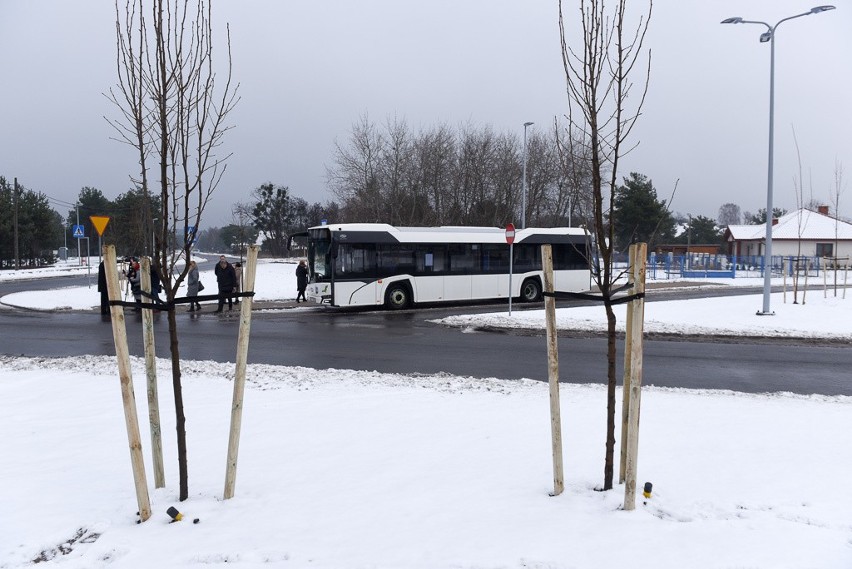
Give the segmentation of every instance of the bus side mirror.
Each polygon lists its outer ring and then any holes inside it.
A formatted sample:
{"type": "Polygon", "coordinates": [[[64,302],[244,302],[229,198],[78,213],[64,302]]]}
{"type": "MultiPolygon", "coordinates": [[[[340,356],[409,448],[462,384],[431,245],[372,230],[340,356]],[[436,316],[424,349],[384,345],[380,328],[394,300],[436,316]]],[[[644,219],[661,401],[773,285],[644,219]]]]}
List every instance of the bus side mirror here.
{"type": "Polygon", "coordinates": [[[332,259],[336,259],[338,255],[339,243],[335,241],[334,240],[331,244],[330,249],[330,254],[332,259]]]}

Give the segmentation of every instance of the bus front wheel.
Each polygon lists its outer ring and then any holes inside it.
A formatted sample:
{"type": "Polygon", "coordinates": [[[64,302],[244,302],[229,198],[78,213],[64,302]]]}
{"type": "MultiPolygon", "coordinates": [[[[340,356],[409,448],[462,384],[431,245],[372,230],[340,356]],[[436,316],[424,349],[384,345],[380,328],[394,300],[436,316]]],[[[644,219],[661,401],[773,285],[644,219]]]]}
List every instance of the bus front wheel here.
{"type": "Polygon", "coordinates": [[[539,302],[542,298],[542,288],[540,282],[536,279],[528,279],[523,282],[521,289],[521,297],[524,302],[539,302]]]}
{"type": "Polygon", "coordinates": [[[408,288],[402,284],[395,284],[389,288],[386,294],[385,301],[386,307],[392,310],[400,310],[408,307],[410,303],[410,293],[408,288]]]}

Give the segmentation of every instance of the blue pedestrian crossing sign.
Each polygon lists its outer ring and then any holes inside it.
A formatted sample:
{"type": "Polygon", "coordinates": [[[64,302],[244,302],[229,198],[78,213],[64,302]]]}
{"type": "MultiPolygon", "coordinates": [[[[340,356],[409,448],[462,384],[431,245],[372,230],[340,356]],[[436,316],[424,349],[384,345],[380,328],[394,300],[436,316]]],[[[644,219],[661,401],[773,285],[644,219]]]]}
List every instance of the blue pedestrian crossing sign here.
{"type": "Polygon", "coordinates": [[[81,238],[85,237],[84,230],[84,226],[82,225],[73,225],[72,228],[72,234],[74,238],[81,238]]]}

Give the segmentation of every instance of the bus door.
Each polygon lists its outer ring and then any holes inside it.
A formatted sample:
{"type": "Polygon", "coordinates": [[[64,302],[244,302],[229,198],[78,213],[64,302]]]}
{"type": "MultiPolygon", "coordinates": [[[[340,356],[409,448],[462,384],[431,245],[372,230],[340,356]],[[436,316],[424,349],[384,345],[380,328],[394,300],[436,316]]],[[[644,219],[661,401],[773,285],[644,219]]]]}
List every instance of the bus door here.
{"type": "Polygon", "coordinates": [[[441,301],[445,299],[444,283],[447,264],[447,247],[443,244],[418,244],[415,250],[416,297],[418,302],[430,302],[441,301]]]}
{"type": "Polygon", "coordinates": [[[444,299],[449,301],[456,300],[468,300],[472,298],[472,274],[478,269],[479,259],[479,244],[449,244],[448,249],[448,266],[444,282],[444,299]]]}
{"type": "MultiPolygon", "coordinates": [[[[473,278],[472,287],[472,298],[506,298],[509,293],[508,287],[509,283],[509,254],[510,248],[508,244],[499,244],[490,243],[480,245],[480,255],[479,276],[473,278]]],[[[513,282],[513,288],[517,289],[519,285],[513,282]]]]}
{"type": "Polygon", "coordinates": [[[375,245],[370,243],[340,243],[337,249],[337,255],[334,261],[334,301],[337,306],[360,306],[376,304],[377,293],[376,274],[376,256],[375,245]]]}

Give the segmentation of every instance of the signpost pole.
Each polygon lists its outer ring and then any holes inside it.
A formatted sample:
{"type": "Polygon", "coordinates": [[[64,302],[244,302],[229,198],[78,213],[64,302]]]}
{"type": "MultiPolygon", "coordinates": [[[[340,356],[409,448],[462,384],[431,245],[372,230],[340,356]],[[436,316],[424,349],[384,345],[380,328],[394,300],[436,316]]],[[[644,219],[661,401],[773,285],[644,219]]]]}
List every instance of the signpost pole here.
{"type": "MultiPolygon", "coordinates": [[[[82,265],[81,249],[80,242],[79,238],[77,239],[78,247],[78,265],[82,265]]],[[[75,204],[76,209],[77,225],[78,229],[80,227],[79,210],[79,203],[75,204]]],[[[83,232],[79,232],[79,236],[75,234],[75,236],[81,237],[83,232]]],[[[75,230],[75,233],[78,233],[78,230],[75,230]]]]}
{"type": "Polygon", "coordinates": [[[513,265],[513,245],[511,242],[509,245],[510,258],[509,261],[509,315],[511,318],[512,312],[512,287],[513,265]]]}
{"type": "Polygon", "coordinates": [[[513,224],[508,223],[505,230],[506,240],[509,245],[509,289],[508,293],[509,305],[509,315],[511,318],[512,312],[512,289],[513,261],[513,244],[515,236],[515,228],[513,224]]]}
{"type": "Polygon", "coordinates": [[[98,234],[99,240],[99,262],[101,261],[102,239],[102,235],[110,219],[109,217],[105,216],[90,216],[90,220],[98,234]]]}

